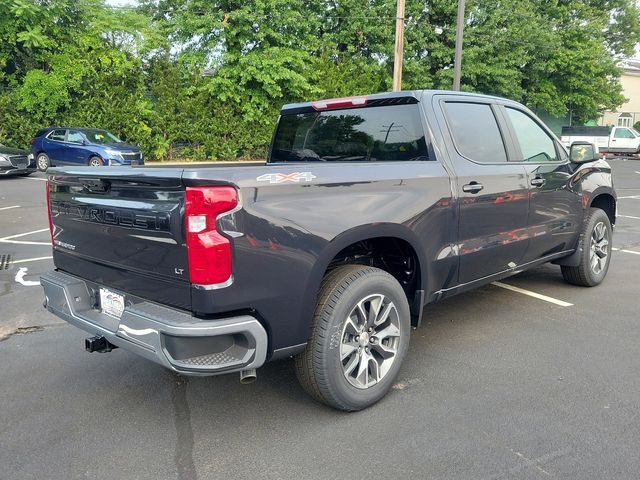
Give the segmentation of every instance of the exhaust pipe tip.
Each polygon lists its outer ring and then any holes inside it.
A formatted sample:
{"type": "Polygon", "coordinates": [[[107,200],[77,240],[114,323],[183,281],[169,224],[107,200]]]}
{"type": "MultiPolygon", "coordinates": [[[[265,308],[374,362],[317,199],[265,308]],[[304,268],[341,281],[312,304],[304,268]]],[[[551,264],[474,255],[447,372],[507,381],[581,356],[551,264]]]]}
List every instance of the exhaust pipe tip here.
{"type": "Polygon", "coordinates": [[[249,370],[244,370],[240,372],[240,383],[245,385],[248,384],[252,383],[256,381],[257,377],[256,369],[247,369],[249,370]]]}

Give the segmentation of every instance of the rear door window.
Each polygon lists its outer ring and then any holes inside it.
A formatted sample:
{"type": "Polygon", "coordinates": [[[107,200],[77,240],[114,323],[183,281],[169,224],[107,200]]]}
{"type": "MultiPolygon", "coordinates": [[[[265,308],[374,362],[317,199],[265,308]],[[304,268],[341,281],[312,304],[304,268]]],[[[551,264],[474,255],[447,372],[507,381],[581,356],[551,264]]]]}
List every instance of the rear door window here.
{"type": "Polygon", "coordinates": [[[503,139],[491,106],[487,104],[463,102],[446,102],[445,113],[451,134],[458,152],[468,159],[482,163],[492,163],[507,162],[507,157],[503,139]]]}
{"type": "Polygon", "coordinates": [[[54,130],[50,133],[48,137],[50,140],[61,141],[65,141],[66,130],[61,129],[59,130],[54,130]]]}
{"type": "Polygon", "coordinates": [[[418,104],[405,105],[383,106],[293,114],[282,114],[273,144],[270,162],[312,162],[405,161],[428,160],[428,156],[424,130],[422,126],[418,104]]]}

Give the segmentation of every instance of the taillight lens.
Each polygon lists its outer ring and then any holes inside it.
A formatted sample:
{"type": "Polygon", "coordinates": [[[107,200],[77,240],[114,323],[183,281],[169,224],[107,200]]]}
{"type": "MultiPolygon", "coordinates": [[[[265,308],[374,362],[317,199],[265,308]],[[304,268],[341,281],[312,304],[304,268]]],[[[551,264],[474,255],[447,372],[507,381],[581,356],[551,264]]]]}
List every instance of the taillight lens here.
{"type": "Polygon", "coordinates": [[[31,138],[29,142],[31,146],[32,145],[35,143],[35,138],[31,138]]]}
{"type": "Polygon", "coordinates": [[[237,192],[235,188],[226,186],[215,186],[211,187],[187,187],[185,208],[187,244],[190,281],[195,284],[208,285],[224,283],[230,279],[232,272],[232,259],[231,244],[228,238],[220,234],[217,230],[216,221],[218,216],[235,208],[238,204],[237,192]]]}
{"type": "Polygon", "coordinates": [[[49,225],[51,240],[52,246],[54,246],[54,229],[52,221],[52,217],[50,199],[51,186],[49,181],[48,180],[45,182],[46,188],[46,195],[47,209],[49,225]]]}

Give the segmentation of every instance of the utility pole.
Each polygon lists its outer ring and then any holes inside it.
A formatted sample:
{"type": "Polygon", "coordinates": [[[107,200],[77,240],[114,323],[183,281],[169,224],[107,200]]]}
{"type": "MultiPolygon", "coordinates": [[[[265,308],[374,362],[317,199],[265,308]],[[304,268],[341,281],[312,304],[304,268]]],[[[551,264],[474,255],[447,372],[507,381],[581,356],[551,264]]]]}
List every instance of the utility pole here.
{"type": "Polygon", "coordinates": [[[465,0],[458,0],[456,36],[454,67],[454,73],[453,90],[460,91],[461,73],[462,51],[465,16],[465,0]]]}
{"type": "Polygon", "coordinates": [[[404,30],[405,0],[397,0],[396,30],[395,35],[394,71],[393,72],[393,91],[400,91],[401,89],[403,60],[404,40],[404,30]]]}

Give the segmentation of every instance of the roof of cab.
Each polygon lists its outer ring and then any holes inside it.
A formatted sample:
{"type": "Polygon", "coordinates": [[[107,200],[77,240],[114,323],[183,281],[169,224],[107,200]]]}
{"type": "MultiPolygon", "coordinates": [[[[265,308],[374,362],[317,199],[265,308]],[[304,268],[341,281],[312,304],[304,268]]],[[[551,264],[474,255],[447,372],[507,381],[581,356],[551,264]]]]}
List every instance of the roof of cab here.
{"type": "MultiPolygon", "coordinates": [[[[321,110],[331,108],[318,108],[318,105],[325,105],[334,102],[343,102],[353,99],[364,99],[366,98],[366,105],[373,106],[414,103],[427,100],[436,95],[449,95],[464,96],[489,99],[494,101],[498,100],[502,102],[513,102],[506,98],[476,93],[445,90],[408,90],[406,91],[377,93],[369,95],[359,95],[350,97],[331,99],[289,104],[285,104],[281,109],[282,113],[293,114],[321,110]]],[[[359,108],[365,105],[364,103],[354,103],[350,106],[346,106],[342,105],[334,108],[359,108]]]]}

